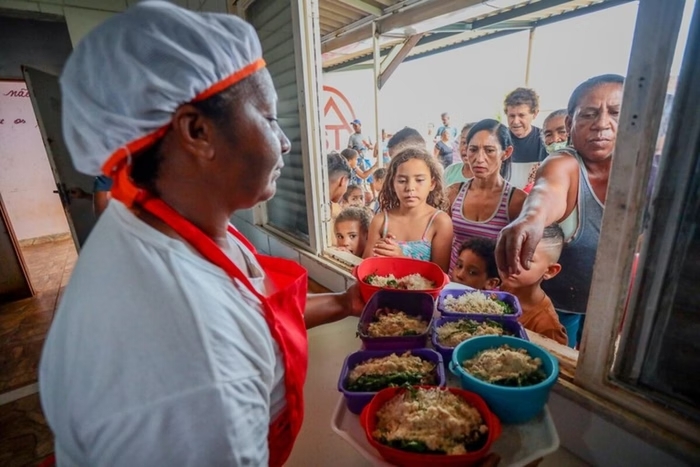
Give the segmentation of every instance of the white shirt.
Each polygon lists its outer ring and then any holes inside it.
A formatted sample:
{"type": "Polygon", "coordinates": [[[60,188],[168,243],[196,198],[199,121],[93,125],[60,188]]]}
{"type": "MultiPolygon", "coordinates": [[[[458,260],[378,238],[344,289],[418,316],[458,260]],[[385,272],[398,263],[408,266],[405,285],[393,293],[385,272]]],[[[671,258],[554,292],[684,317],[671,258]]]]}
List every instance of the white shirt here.
{"type": "MultiPolygon", "coordinates": [[[[139,220],[120,202],[112,200],[84,246],[58,309],[43,350],[39,381],[42,406],[55,438],[58,466],[171,466],[268,465],[267,433],[270,422],[284,406],[284,369],[278,347],[271,336],[259,301],[246,289],[180,241],[167,237],[139,220]]],[[[251,254],[246,254],[249,263],[260,271],[260,266],[251,254]]],[[[264,288],[264,277],[253,280],[254,287],[264,288]]]]}

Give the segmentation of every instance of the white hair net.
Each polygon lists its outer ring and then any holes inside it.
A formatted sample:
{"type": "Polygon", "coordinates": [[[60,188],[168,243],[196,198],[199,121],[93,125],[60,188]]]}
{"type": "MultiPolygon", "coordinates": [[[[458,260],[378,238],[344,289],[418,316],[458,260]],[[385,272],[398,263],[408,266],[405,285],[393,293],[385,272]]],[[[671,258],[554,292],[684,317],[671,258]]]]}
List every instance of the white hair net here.
{"type": "Polygon", "coordinates": [[[196,13],[162,1],[145,1],[104,22],[83,38],[67,61],[61,77],[63,133],[76,170],[93,175],[100,174],[107,161],[116,162],[152,144],[163,135],[170,122],[173,113],[181,104],[208,97],[245,78],[264,66],[260,43],[252,26],[234,15],[196,13]]]}

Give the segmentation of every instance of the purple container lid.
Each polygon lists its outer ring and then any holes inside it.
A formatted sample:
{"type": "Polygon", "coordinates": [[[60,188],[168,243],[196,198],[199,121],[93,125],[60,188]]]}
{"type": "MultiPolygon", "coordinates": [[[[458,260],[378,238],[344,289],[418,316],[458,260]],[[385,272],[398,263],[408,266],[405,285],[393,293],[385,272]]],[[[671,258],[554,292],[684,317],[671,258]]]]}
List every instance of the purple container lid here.
{"type": "Polygon", "coordinates": [[[384,357],[393,354],[400,355],[407,351],[413,355],[436,364],[436,384],[440,387],[445,387],[446,381],[442,356],[437,352],[431,349],[422,348],[411,350],[363,350],[352,353],[346,358],[342,368],[338,382],[338,390],[344,394],[349,411],[355,414],[360,414],[362,410],[371,400],[377,392],[356,392],[345,389],[345,382],[351,370],[357,365],[372,358],[384,357]]]}
{"type": "Polygon", "coordinates": [[[408,294],[399,291],[381,290],[374,294],[366,304],[359,321],[357,331],[359,336],[363,343],[366,350],[406,350],[426,347],[429,332],[432,321],[435,302],[429,294],[416,292],[408,294]],[[428,323],[426,331],[420,335],[381,337],[371,337],[367,335],[367,328],[372,321],[377,310],[382,308],[390,308],[399,310],[411,316],[418,316],[428,323]]]}
{"type": "Polygon", "coordinates": [[[454,347],[448,347],[441,345],[437,342],[437,328],[448,322],[453,322],[465,319],[473,320],[480,323],[485,321],[490,320],[502,325],[504,329],[515,337],[528,341],[529,339],[525,330],[521,324],[515,320],[509,319],[503,319],[501,316],[495,317],[488,315],[476,315],[464,316],[460,314],[460,316],[444,316],[434,321],[431,331],[431,341],[436,351],[440,353],[443,358],[443,361],[448,363],[451,361],[454,347]]]}
{"type": "Polygon", "coordinates": [[[439,295],[437,308],[443,316],[453,316],[473,318],[480,317],[497,318],[507,320],[516,321],[522,314],[522,310],[519,302],[516,296],[506,292],[496,291],[483,291],[471,289],[456,289],[444,289],[439,295]],[[451,295],[455,298],[477,292],[489,295],[496,295],[497,299],[506,303],[515,311],[515,313],[502,315],[494,314],[466,313],[450,311],[445,309],[444,301],[447,296],[451,295]]]}

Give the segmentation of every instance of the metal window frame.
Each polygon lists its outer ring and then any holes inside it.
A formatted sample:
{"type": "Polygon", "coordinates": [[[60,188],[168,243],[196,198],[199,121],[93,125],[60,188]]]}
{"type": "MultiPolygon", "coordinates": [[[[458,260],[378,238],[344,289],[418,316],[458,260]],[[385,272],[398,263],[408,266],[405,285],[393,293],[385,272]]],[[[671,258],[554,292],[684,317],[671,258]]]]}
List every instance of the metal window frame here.
{"type": "MultiPolygon", "coordinates": [[[[686,206],[687,197],[697,175],[697,156],[700,150],[700,119],[687,118],[700,103],[700,90],[692,80],[700,73],[700,4],[694,12],[694,29],[689,37],[684,57],[685,61],[674,101],[670,125],[657,178],[667,181],[673,179],[673,183],[665,183],[661,192],[658,185],[652,203],[652,213],[647,231],[656,233],[646,236],[643,247],[644,254],[640,259],[638,278],[635,287],[636,292],[630,301],[630,319],[626,320],[621,342],[622,354],[615,362],[614,375],[630,384],[636,384],[640,379],[645,360],[656,360],[660,351],[659,342],[653,338],[652,333],[656,323],[668,323],[672,309],[671,297],[675,297],[677,286],[676,276],[681,272],[672,268],[673,252],[680,245],[688,245],[690,238],[677,221],[681,217],[686,206]]],[[[669,401],[670,406],[676,405],[669,401]]]]}
{"type": "Polygon", "coordinates": [[[685,0],[640,0],[629,66],[624,88],[624,101],[620,117],[615,156],[609,180],[604,214],[587,310],[587,316],[574,383],[592,393],[654,423],[658,430],[676,437],[677,444],[685,452],[695,456],[700,455],[700,431],[697,425],[646,398],[642,389],[622,385],[610,375],[615,358],[617,334],[621,321],[630,281],[630,274],[646,201],[646,191],[672,62],[685,3],[685,0]]]}
{"type": "MultiPolygon", "coordinates": [[[[320,59],[320,30],[318,0],[287,0],[291,5],[297,91],[301,137],[301,152],[309,235],[308,243],[279,227],[270,224],[266,202],[258,204],[254,209],[254,222],[266,230],[303,249],[317,255],[321,253],[325,244],[327,225],[323,221],[322,207],[314,201],[323,197],[323,177],[327,172],[325,165],[320,163],[322,159],[322,124],[320,98],[321,94],[320,83],[321,70],[320,59]]],[[[243,0],[236,5],[238,16],[247,19],[247,11],[256,0],[243,0]]]]}

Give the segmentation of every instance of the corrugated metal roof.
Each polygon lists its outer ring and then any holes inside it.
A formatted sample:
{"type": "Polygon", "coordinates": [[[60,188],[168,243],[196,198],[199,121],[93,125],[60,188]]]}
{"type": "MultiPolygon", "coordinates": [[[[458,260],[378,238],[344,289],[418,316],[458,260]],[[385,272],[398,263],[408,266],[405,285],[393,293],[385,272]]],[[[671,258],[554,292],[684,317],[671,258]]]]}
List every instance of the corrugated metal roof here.
{"type": "Polygon", "coordinates": [[[400,2],[402,0],[320,0],[319,5],[319,9],[321,36],[325,35],[349,25],[357,21],[372,15],[356,6],[359,4],[364,4],[371,8],[382,10],[400,2]]]}
{"type": "MultiPolygon", "coordinates": [[[[503,8],[494,8],[494,1],[469,8],[469,17],[451,25],[432,30],[424,35],[405,60],[414,59],[488,39],[491,36],[495,37],[538,26],[629,2],[634,0],[532,0],[503,8]]],[[[323,54],[323,67],[327,72],[365,63],[372,63],[372,40],[366,40],[323,54]]],[[[397,37],[384,41],[382,45],[382,55],[387,54],[393,45],[397,44],[397,37]]],[[[321,5],[332,1],[336,4],[338,0],[321,0],[321,5]]]]}

